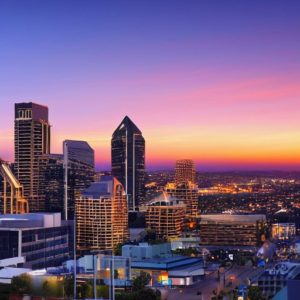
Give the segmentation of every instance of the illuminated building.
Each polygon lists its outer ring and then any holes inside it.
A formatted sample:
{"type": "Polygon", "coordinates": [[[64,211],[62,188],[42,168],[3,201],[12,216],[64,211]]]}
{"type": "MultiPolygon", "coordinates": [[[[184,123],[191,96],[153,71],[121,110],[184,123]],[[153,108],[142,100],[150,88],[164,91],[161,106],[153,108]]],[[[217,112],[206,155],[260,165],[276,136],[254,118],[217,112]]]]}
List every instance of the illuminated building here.
{"type": "Polygon", "coordinates": [[[183,201],[186,206],[186,217],[196,217],[198,214],[198,187],[197,185],[190,182],[185,182],[187,183],[182,183],[178,184],[174,183],[169,183],[165,186],[165,190],[170,196],[174,197],[183,201]]]}
{"type": "Polygon", "coordinates": [[[296,235],[296,227],[295,223],[275,223],[277,224],[272,224],[272,238],[276,240],[292,240],[296,235]]]}
{"type": "Polygon", "coordinates": [[[182,160],[178,160],[176,161],[175,174],[175,182],[176,184],[192,182],[190,183],[196,183],[196,172],[195,165],[193,161],[193,160],[188,159],[184,159],[182,160]]]}
{"type": "Polygon", "coordinates": [[[139,275],[141,271],[148,273],[151,277],[150,285],[153,286],[176,286],[181,287],[190,286],[202,280],[205,274],[204,271],[202,258],[196,257],[176,256],[171,257],[167,257],[136,260],[132,260],[131,264],[132,274],[133,278],[139,275]]]}
{"type": "Polygon", "coordinates": [[[213,214],[211,215],[201,215],[200,228],[200,244],[210,246],[257,246],[261,242],[263,225],[265,224],[266,220],[265,215],[240,215],[218,214],[213,214]]]}
{"type": "Polygon", "coordinates": [[[168,239],[180,237],[182,233],[186,208],[185,204],[181,201],[164,193],[164,194],[156,198],[147,206],[146,215],[146,226],[155,232],[158,238],[164,238],[168,239]]]}
{"type": "Polygon", "coordinates": [[[0,214],[6,214],[8,213],[13,214],[28,213],[29,211],[28,201],[24,198],[23,191],[23,187],[12,172],[8,164],[7,164],[0,159],[0,214]]]}
{"type": "Polygon", "coordinates": [[[128,201],[128,205],[129,211],[134,211],[138,210],[139,202],[141,202],[144,196],[145,172],[145,141],[141,132],[128,116],[126,116],[114,132],[112,136],[111,145],[112,173],[124,186],[128,201]]]}
{"type": "Polygon", "coordinates": [[[39,211],[43,211],[45,208],[44,198],[39,193],[39,186],[41,182],[39,167],[39,160],[41,156],[50,152],[50,125],[48,119],[48,108],[44,106],[29,102],[31,103],[21,103],[15,104],[15,166],[16,176],[24,188],[24,195],[28,200],[31,212],[39,211]]]}
{"type": "Polygon", "coordinates": [[[103,176],[100,182],[96,182],[86,189],[78,199],[76,199],[76,231],[77,249],[82,251],[97,250],[113,250],[117,244],[125,242],[128,238],[128,214],[127,203],[124,189],[121,183],[115,178],[111,176],[103,176]]]}

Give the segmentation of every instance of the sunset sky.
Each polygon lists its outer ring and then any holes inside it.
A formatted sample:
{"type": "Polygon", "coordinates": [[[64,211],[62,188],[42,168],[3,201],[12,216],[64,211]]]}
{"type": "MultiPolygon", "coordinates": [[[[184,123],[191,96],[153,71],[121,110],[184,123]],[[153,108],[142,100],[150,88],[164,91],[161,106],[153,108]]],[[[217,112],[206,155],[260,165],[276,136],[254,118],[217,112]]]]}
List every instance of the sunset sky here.
{"type": "Polygon", "coordinates": [[[261,170],[265,169],[300,170],[300,1],[232,1],[171,0],[75,1],[7,1],[0,1],[0,157],[13,162],[13,122],[15,102],[35,102],[49,106],[52,129],[52,153],[62,152],[61,146],[63,139],[82,139],[88,141],[95,150],[98,169],[110,169],[110,136],[126,114],[141,128],[146,141],[146,160],[148,169],[171,168],[177,158],[190,158],[195,160],[199,170],[261,170]]]}

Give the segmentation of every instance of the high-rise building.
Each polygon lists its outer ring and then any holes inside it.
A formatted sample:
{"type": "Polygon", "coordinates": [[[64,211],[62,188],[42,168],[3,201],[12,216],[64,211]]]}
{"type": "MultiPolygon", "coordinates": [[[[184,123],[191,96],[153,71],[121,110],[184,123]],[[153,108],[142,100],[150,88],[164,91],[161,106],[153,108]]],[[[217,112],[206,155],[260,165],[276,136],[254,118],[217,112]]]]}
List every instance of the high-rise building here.
{"type": "Polygon", "coordinates": [[[117,179],[112,176],[103,176],[100,182],[94,182],[90,187],[86,189],[78,199],[76,199],[76,215],[76,235],[77,249],[82,252],[96,250],[113,250],[120,243],[124,243],[128,238],[128,213],[126,197],[124,189],[122,185],[117,179]]]}
{"type": "Polygon", "coordinates": [[[94,151],[86,141],[74,141],[68,140],[63,143],[64,154],[49,154],[42,157],[40,161],[40,170],[42,174],[43,181],[45,184],[41,186],[41,194],[44,194],[45,200],[45,209],[49,212],[61,212],[65,220],[66,219],[74,219],[74,200],[80,196],[80,192],[89,187],[94,180],[94,151]]]}
{"type": "Polygon", "coordinates": [[[73,219],[74,215],[75,207],[75,200],[79,197],[81,192],[88,187],[94,180],[95,170],[94,155],[94,151],[86,141],[71,140],[67,140],[63,142],[64,172],[64,183],[65,185],[64,190],[65,194],[64,197],[64,213],[65,219],[73,219]]]}
{"type": "Polygon", "coordinates": [[[41,181],[39,169],[39,160],[42,155],[50,153],[50,126],[48,118],[48,107],[30,102],[28,103],[19,103],[15,104],[15,171],[18,179],[24,188],[24,196],[28,199],[31,212],[44,211],[45,205],[43,197],[39,194],[41,181]]]}
{"type": "Polygon", "coordinates": [[[156,234],[158,238],[163,238],[168,239],[180,237],[182,233],[184,225],[184,220],[186,208],[185,204],[181,201],[164,193],[162,195],[152,200],[147,207],[146,214],[146,222],[147,228],[153,230],[156,234]]]}
{"type": "Polygon", "coordinates": [[[11,170],[8,164],[0,159],[0,214],[19,214],[28,213],[29,211],[28,201],[24,197],[23,190],[23,186],[19,182],[11,170]]]}
{"type": "Polygon", "coordinates": [[[145,176],[145,141],[141,132],[128,116],[126,116],[114,132],[112,136],[111,145],[112,171],[112,175],[116,177],[124,186],[128,199],[128,206],[130,211],[134,211],[138,210],[139,202],[143,199],[145,191],[144,192],[145,176]]]}
{"type": "Polygon", "coordinates": [[[170,195],[176,198],[181,200],[185,203],[186,207],[186,217],[197,217],[198,213],[198,186],[189,181],[189,182],[182,183],[178,184],[174,183],[168,183],[165,187],[165,191],[170,195]]]}
{"type": "Polygon", "coordinates": [[[178,160],[176,161],[175,174],[175,183],[180,184],[189,182],[196,183],[196,174],[195,165],[193,161],[193,160],[188,159],[184,159],[182,160],[178,160]]]}

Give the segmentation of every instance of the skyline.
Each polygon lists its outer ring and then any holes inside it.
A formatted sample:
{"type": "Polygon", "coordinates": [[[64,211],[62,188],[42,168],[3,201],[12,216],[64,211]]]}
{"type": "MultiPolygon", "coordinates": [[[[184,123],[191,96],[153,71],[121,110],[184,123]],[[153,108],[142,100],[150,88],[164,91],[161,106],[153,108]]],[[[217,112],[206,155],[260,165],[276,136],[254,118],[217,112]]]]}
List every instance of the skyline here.
{"type": "Polygon", "coordinates": [[[127,114],[141,130],[146,141],[146,169],[174,168],[176,159],[189,158],[195,160],[198,170],[300,170],[300,124],[299,119],[300,99],[300,41],[298,36],[300,4],[291,2],[287,5],[275,0],[272,4],[254,1],[249,5],[231,2],[201,3],[190,1],[188,5],[177,1],[147,4],[136,1],[103,3],[92,1],[87,5],[80,1],[59,3],[54,1],[28,1],[24,4],[11,1],[0,5],[0,35],[3,41],[0,50],[0,102],[2,115],[0,119],[0,157],[13,162],[13,119],[14,103],[31,101],[49,106],[49,117],[52,128],[52,153],[62,153],[62,142],[66,139],[87,140],[95,150],[97,168],[110,170],[110,141],[113,131],[127,114]]]}

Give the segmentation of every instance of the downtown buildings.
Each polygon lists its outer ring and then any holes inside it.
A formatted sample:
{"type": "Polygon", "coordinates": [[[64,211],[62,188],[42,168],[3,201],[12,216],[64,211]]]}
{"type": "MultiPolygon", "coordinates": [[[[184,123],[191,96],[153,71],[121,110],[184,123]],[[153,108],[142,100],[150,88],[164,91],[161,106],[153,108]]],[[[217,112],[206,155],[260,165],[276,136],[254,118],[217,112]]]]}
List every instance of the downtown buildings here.
{"type": "Polygon", "coordinates": [[[112,135],[111,146],[112,175],[116,177],[122,184],[124,186],[128,201],[128,205],[129,211],[137,211],[139,204],[144,197],[145,171],[145,141],[142,135],[142,133],[134,123],[133,123],[127,115],[112,135]]]}

